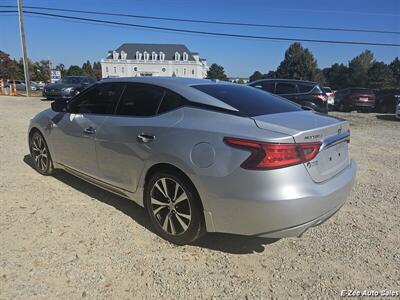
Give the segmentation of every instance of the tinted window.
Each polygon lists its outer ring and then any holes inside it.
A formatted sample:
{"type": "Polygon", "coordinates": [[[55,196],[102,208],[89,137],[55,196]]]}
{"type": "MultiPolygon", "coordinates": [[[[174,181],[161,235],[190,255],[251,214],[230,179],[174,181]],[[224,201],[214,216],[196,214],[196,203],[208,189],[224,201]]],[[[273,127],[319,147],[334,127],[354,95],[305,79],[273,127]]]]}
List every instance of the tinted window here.
{"type": "Polygon", "coordinates": [[[310,92],[313,88],[314,87],[313,85],[299,84],[298,85],[299,93],[306,93],[310,92]]]}
{"type": "Polygon", "coordinates": [[[276,88],[276,94],[292,94],[297,93],[296,85],[295,84],[287,83],[277,83],[276,88]]]}
{"type": "Polygon", "coordinates": [[[79,84],[81,82],[82,78],[80,77],[66,77],[61,79],[57,82],[59,83],[68,84],[79,84]]]}
{"type": "Polygon", "coordinates": [[[158,114],[164,113],[175,109],[180,107],[184,105],[184,103],[185,99],[179,95],[175,93],[170,91],[166,91],[162,101],[158,110],[158,114]]]}
{"type": "Polygon", "coordinates": [[[192,87],[205,93],[231,106],[246,115],[251,116],[288,112],[301,110],[297,105],[287,100],[248,86],[221,84],[205,84],[203,85],[193,85],[192,87]]]}
{"type": "Polygon", "coordinates": [[[332,93],[332,91],[330,87],[323,87],[323,91],[326,93],[332,93]]]}
{"type": "Polygon", "coordinates": [[[112,114],[122,92],[124,87],[124,83],[108,83],[104,84],[97,85],[81,95],[72,103],[72,111],[76,113],[83,113],[106,114],[112,114]]]}
{"type": "Polygon", "coordinates": [[[158,87],[149,85],[133,84],[128,84],[125,90],[120,103],[117,113],[121,115],[140,116],[151,116],[155,115],[159,106],[161,100],[164,94],[164,90],[158,87]]]}
{"type": "Polygon", "coordinates": [[[251,86],[262,89],[268,92],[273,93],[274,93],[275,87],[275,82],[271,81],[261,81],[251,84],[251,86]]]}

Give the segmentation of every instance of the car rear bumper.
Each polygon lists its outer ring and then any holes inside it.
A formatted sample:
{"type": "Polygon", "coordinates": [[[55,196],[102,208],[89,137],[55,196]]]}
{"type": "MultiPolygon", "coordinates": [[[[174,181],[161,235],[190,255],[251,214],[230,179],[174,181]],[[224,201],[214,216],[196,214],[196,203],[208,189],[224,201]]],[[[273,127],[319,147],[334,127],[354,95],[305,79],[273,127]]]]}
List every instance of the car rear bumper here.
{"type": "Polygon", "coordinates": [[[352,160],[348,166],[333,178],[321,183],[315,183],[308,174],[304,166],[300,165],[278,170],[264,171],[243,171],[241,175],[246,175],[236,184],[224,184],[214,179],[214,184],[219,185],[219,188],[210,183],[208,195],[213,194],[206,199],[203,204],[208,219],[212,219],[212,226],[207,226],[207,230],[212,231],[277,238],[295,236],[299,236],[309,228],[320,224],[333,215],[344,203],[354,183],[356,172],[356,163],[352,160]],[[218,191],[222,186],[226,192],[218,191]]]}

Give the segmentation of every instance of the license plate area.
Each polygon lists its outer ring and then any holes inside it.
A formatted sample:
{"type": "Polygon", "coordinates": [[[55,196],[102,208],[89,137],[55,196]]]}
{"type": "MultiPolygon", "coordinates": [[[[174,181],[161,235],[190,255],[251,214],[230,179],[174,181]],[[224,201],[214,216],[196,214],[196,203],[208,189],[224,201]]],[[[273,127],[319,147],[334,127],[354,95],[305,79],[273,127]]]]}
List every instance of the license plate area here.
{"type": "Polygon", "coordinates": [[[305,164],[306,167],[313,180],[317,182],[321,182],[326,180],[334,176],[348,166],[350,162],[349,158],[348,149],[348,143],[345,141],[338,144],[324,149],[317,155],[315,159],[305,164]]]}

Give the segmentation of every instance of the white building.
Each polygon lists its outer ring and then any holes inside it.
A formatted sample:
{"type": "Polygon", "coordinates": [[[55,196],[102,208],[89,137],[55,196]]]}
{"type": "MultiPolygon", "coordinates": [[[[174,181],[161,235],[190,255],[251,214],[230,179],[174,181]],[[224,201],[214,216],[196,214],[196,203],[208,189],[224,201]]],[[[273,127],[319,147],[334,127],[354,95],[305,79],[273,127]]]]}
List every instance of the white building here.
{"type": "Polygon", "coordinates": [[[181,77],[204,78],[208,70],[207,63],[205,59],[200,58],[198,53],[190,51],[185,45],[177,44],[147,44],[127,43],[114,50],[109,51],[107,57],[101,60],[102,74],[102,78],[115,77],[155,76],[172,76],[181,77]]]}

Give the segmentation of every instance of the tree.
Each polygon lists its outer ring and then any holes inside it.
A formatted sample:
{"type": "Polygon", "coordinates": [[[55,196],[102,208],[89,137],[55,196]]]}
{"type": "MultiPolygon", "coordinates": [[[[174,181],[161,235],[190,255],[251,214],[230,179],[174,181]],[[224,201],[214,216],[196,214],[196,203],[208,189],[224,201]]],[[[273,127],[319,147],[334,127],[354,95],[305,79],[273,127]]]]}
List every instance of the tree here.
{"type": "Polygon", "coordinates": [[[102,72],[101,63],[99,62],[94,62],[93,65],[93,74],[94,78],[96,78],[98,80],[102,79],[102,72]]]}
{"type": "Polygon", "coordinates": [[[389,67],[392,73],[393,79],[393,83],[392,83],[394,87],[400,87],[400,61],[399,57],[397,57],[390,63],[389,67]]]}
{"type": "Polygon", "coordinates": [[[70,76],[80,76],[84,75],[83,71],[79,66],[75,65],[71,65],[66,72],[65,75],[70,76]]]}
{"type": "Polygon", "coordinates": [[[268,73],[263,75],[263,78],[269,78],[273,79],[274,78],[278,78],[278,75],[276,71],[270,70],[268,73]]]}
{"type": "Polygon", "coordinates": [[[255,80],[263,79],[264,77],[264,75],[259,71],[255,71],[249,78],[250,82],[257,81],[255,80]]]}
{"type": "Polygon", "coordinates": [[[371,88],[390,88],[392,85],[394,80],[393,78],[393,74],[391,68],[383,62],[374,62],[372,66],[372,67],[369,68],[368,73],[368,84],[367,86],[371,88]]]}
{"type": "Polygon", "coordinates": [[[305,80],[314,80],[317,72],[317,62],[311,52],[307,48],[303,48],[301,44],[297,42],[295,42],[286,50],[284,60],[280,64],[277,70],[278,77],[283,78],[305,80]]]}
{"type": "Polygon", "coordinates": [[[329,85],[332,89],[337,90],[342,89],[348,87],[349,83],[349,70],[347,66],[343,64],[334,63],[331,67],[323,69],[323,73],[327,81],[327,85],[329,85]]]}
{"type": "Polygon", "coordinates": [[[15,76],[17,69],[17,65],[15,61],[11,59],[9,54],[4,52],[0,50],[0,78],[3,79],[11,79],[15,78],[15,76]]]}
{"type": "Polygon", "coordinates": [[[228,79],[228,78],[225,73],[224,68],[220,65],[216,64],[212,64],[207,72],[206,78],[209,79],[217,79],[227,81],[228,79]]]}
{"type": "Polygon", "coordinates": [[[374,56],[372,52],[366,49],[364,52],[352,59],[349,63],[349,87],[368,87],[368,71],[374,63],[374,56]]]}
{"type": "Polygon", "coordinates": [[[92,77],[94,76],[94,72],[93,71],[92,65],[88,59],[84,64],[83,62],[82,69],[83,75],[92,77]]]}

